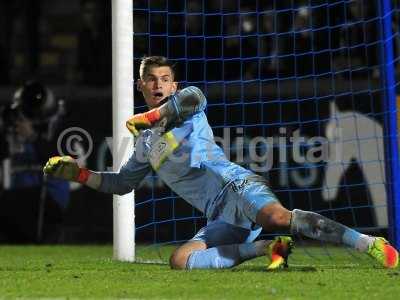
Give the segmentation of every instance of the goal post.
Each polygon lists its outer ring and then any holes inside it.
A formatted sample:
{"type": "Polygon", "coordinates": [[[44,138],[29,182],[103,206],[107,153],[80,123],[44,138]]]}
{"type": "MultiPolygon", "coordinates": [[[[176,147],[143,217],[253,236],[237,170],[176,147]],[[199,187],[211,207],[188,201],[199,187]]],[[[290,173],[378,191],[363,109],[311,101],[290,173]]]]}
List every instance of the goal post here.
{"type": "MultiPolygon", "coordinates": [[[[112,106],[113,126],[113,141],[112,145],[113,161],[113,171],[118,170],[123,162],[133,153],[133,139],[131,134],[125,129],[125,122],[133,113],[134,100],[133,99],[133,36],[133,10],[132,1],[120,0],[112,0],[112,92],[113,102],[112,106]]],[[[122,196],[114,195],[113,202],[113,239],[114,259],[122,261],[127,261],[131,262],[135,260],[135,210],[134,191],[122,196]]]]}
{"type": "MultiPolygon", "coordinates": [[[[271,145],[270,150],[276,155],[275,160],[257,162],[257,173],[266,178],[285,208],[315,211],[357,230],[371,234],[388,234],[392,242],[400,248],[400,177],[396,88],[398,84],[395,67],[399,60],[399,53],[392,51],[400,35],[398,28],[393,31],[393,22],[400,14],[399,4],[388,0],[370,1],[346,1],[328,2],[316,5],[308,1],[249,1],[245,3],[238,1],[132,1],[112,0],[113,85],[113,147],[114,169],[118,169],[133,150],[133,141],[125,127],[125,121],[133,112],[133,71],[144,55],[163,55],[177,65],[177,78],[181,86],[194,85],[202,89],[208,98],[207,115],[217,137],[225,136],[225,129],[230,140],[226,149],[234,161],[248,168],[253,162],[249,158],[250,151],[256,152],[259,158],[265,154],[265,147],[253,149],[248,141],[263,137],[278,137],[281,143],[271,145]],[[311,143],[312,138],[321,138],[329,151],[322,161],[296,161],[293,148],[298,146],[301,154],[314,153],[322,142],[311,143]],[[291,154],[282,164],[278,159],[282,149],[291,154]],[[242,147],[245,158],[238,159],[236,149],[242,147]],[[295,144],[291,139],[297,137],[305,142],[295,144]]],[[[135,241],[152,245],[180,243],[190,239],[206,222],[202,214],[184,202],[167,188],[155,173],[144,180],[135,200],[133,194],[114,197],[114,257],[119,260],[135,261],[135,241]],[[134,221],[135,209],[138,217],[134,221]]],[[[140,112],[146,108],[137,100],[136,109],[140,112]]]]}
{"type": "Polygon", "coordinates": [[[384,110],[388,112],[386,120],[386,133],[388,137],[388,143],[385,149],[388,179],[387,186],[389,197],[388,205],[389,223],[390,221],[389,232],[390,238],[395,246],[399,249],[400,245],[400,172],[398,144],[398,128],[397,111],[398,109],[396,101],[396,76],[394,66],[395,62],[393,50],[393,40],[394,38],[392,29],[393,11],[390,0],[381,0],[382,31],[383,41],[381,48],[381,55],[384,62],[382,65],[383,69],[383,82],[385,93],[384,110]]]}

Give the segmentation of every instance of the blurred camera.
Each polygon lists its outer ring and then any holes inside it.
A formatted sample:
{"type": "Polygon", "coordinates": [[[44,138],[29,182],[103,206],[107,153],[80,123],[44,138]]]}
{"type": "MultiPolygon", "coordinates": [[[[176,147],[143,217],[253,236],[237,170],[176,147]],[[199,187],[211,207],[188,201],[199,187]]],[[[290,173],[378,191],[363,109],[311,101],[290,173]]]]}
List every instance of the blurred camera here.
{"type": "Polygon", "coordinates": [[[51,120],[56,118],[63,114],[63,101],[56,101],[53,91],[41,83],[35,80],[31,80],[27,82],[15,92],[11,103],[5,107],[0,111],[3,124],[0,124],[0,128],[6,129],[9,128],[14,128],[18,120],[24,117],[30,119],[35,126],[40,126],[46,124],[51,120]]]}

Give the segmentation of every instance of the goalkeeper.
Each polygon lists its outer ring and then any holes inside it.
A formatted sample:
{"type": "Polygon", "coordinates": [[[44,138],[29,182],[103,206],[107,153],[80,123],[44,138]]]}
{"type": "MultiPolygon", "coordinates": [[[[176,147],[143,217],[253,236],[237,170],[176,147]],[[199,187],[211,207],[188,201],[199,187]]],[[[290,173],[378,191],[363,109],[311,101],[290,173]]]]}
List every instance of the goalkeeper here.
{"type": "Polygon", "coordinates": [[[92,188],[106,193],[125,194],[136,188],[144,177],[153,169],[158,175],[175,193],[205,214],[208,223],[190,240],[176,249],[170,259],[171,268],[178,269],[230,268],[254,257],[266,255],[270,260],[269,269],[275,269],[286,265],[292,244],[291,237],[278,237],[271,241],[261,240],[255,241],[263,228],[269,231],[274,230],[289,229],[292,234],[299,234],[316,239],[346,245],[369,254],[385,267],[394,268],[398,263],[398,253],[385,239],[362,234],[316,213],[296,209],[290,211],[283,207],[271,191],[263,178],[240,166],[227,160],[221,148],[215,144],[213,134],[204,112],[206,100],[202,92],[196,87],[189,87],[177,92],[177,81],[175,83],[173,65],[164,57],[153,56],[144,58],[141,62],[137,87],[141,91],[150,110],[145,113],[135,115],[127,121],[127,127],[136,137],[136,145],[134,153],[119,172],[95,172],[79,167],[73,158],[67,156],[50,158],[43,171],[55,177],[80,182],[92,188]]]}

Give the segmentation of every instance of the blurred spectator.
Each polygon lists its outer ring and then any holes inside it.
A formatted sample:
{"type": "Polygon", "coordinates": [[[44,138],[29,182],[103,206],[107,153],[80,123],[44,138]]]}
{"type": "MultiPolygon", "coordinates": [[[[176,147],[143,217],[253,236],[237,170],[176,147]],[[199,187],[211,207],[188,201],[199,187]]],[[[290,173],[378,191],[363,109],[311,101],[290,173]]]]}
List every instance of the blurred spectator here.
{"type": "Polygon", "coordinates": [[[378,62],[379,44],[377,43],[378,35],[377,30],[380,26],[377,16],[379,12],[374,1],[353,1],[338,3],[333,0],[329,0],[330,4],[326,13],[324,8],[321,8],[318,21],[316,25],[321,28],[313,38],[318,41],[314,50],[322,52],[325,48],[330,50],[330,58],[327,50],[325,56],[317,64],[330,62],[330,67],[332,71],[346,78],[350,76],[352,77],[367,78],[371,75],[376,76],[379,72],[378,62]]]}
{"type": "Polygon", "coordinates": [[[9,55],[10,47],[10,38],[12,34],[12,28],[14,17],[14,13],[13,6],[16,5],[10,2],[12,1],[1,1],[0,4],[0,85],[5,84],[9,84],[10,76],[10,71],[9,73],[10,65],[9,61],[10,59],[9,55]]]}
{"type": "Polygon", "coordinates": [[[258,16],[255,11],[251,6],[242,8],[250,13],[242,15],[241,20],[241,58],[248,58],[247,60],[242,62],[242,80],[249,80],[257,78],[259,65],[258,61],[259,49],[259,41],[258,37],[257,26],[258,16]]]}
{"type": "Polygon", "coordinates": [[[69,183],[61,180],[49,179],[43,177],[42,167],[50,156],[54,156],[57,152],[57,138],[64,113],[63,101],[57,101],[53,93],[50,89],[36,81],[28,81],[24,86],[17,90],[10,105],[3,108],[0,135],[1,140],[7,142],[1,144],[0,159],[2,163],[2,186],[0,190],[0,233],[4,235],[7,242],[58,242],[61,224],[63,220],[63,213],[69,202],[69,183]]]}
{"type": "Polygon", "coordinates": [[[7,55],[7,53],[5,49],[5,46],[0,43],[0,85],[9,83],[8,68],[9,70],[7,55]]]}
{"type": "MultiPolygon", "coordinates": [[[[342,28],[342,46],[348,48],[347,53],[343,53],[346,58],[348,64],[347,68],[365,68],[368,64],[365,48],[365,42],[364,37],[365,25],[363,21],[364,15],[364,9],[366,10],[365,4],[360,2],[354,2],[347,11],[347,16],[342,28]]],[[[357,75],[353,73],[352,76],[357,75]]]]}
{"type": "Polygon", "coordinates": [[[82,20],[82,28],[78,37],[78,81],[83,84],[92,85],[110,85],[111,83],[112,72],[111,65],[112,60],[111,53],[111,23],[109,19],[109,14],[110,8],[103,3],[109,3],[109,1],[82,0],[81,4],[82,20]]]}
{"type": "Polygon", "coordinates": [[[313,54],[312,35],[313,33],[310,24],[311,23],[310,8],[305,6],[300,8],[295,12],[294,27],[294,46],[296,57],[296,62],[295,71],[297,76],[302,75],[312,74],[314,70],[313,54]]]}
{"type": "Polygon", "coordinates": [[[202,8],[201,4],[197,1],[190,0],[187,2],[186,11],[187,15],[186,16],[186,29],[187,35],[201,35],[203,30],[203,21],[202,8]]]}
{"type": "Polygon", "coordinates": [[[260,34],[259,39],[260,40],[259,45],[259,55],[261,59],[260,74],[262,78],[271,77],[275,72],[274,66],[276,65],[276,36],[274,33],[274,29],[275,25],[274,21],[273,12],[270,10],[262,14],[260,14],[259,25],[260,34]]]}

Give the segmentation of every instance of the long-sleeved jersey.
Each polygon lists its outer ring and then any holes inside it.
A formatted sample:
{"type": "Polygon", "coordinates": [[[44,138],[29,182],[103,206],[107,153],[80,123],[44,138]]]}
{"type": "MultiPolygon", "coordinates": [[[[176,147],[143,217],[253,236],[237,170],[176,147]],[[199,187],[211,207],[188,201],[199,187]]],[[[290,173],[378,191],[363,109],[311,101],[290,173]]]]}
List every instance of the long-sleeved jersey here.
{"type": "Polygon", "coordinates": [[[102,172],[102,181],[99,190],[107,193],[124,194],[136,188],[144,177],[149,173],[152,168],[156,171],[158,175],[175,193],[205,214],[208,218],[212,218],[218,208],[224,200],[227,188],[231,183],[237,180],[242,180],[250,176],[255,176],[252,172],[228,160],[223,151],[215,142],[212,130],[203,111],[206,103],[205,97],[202,104],[198,107],[198,111],[179,125],[164,133],[162,128],[154,128],[142,131],[136,142],[135,152],[118,172],[102,172]],[[169,155],[164,157],[165,152],[169,155]]]}

